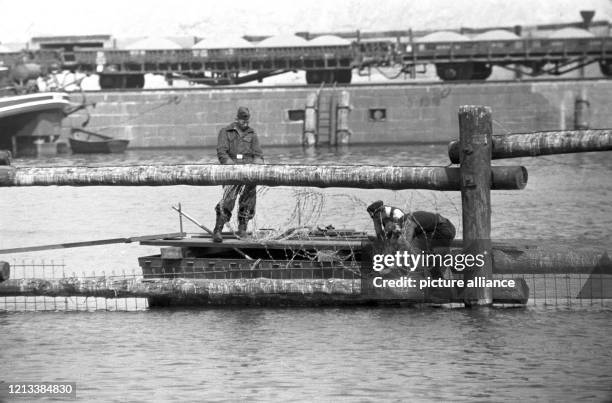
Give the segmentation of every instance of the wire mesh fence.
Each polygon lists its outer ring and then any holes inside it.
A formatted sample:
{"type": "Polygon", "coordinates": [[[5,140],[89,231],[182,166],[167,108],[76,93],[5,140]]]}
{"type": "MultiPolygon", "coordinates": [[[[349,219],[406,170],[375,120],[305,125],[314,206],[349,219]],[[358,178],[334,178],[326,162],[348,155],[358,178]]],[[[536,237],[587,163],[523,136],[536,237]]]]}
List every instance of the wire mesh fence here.
{"type": "MultiPolygon", "coordinates": [[[[4,296],[0,297],[0,311],[18,312],[27,311],[132,311],[140,311],[148,309],[148,302],[146,298],[109,298],[73,296],[4,296]]],[[[130,273],[122,272],[118,274],[114,272],[107,273],[103,271],[86,274],[68,271],[64,261],[46,260],[35,261],[31,259],[21,261],[12,261],[11,266],[11,279],[20,280],[22,284],[26,284],[30,281],[39,279],[50,280],[62,280],[68,283],[79,284],[90,281],[95,281],[103,287],[118,280],[136,280],[142,278],[142,274],[136,271],[130,273]]]]}
{"type": "MultiPolygon", "coordinates": [[[[11,280],[19,280],[16,288],[29,289],[29,295],[0,295],[0,311],[139,311],[158,306],[147,287],[156,281],[157,290],[167,294],[196,297],[196,302],[217,296],[254,296],[268,294],[291,294],[308,298],[317,293],[330,295],[334,298],[368,296],[372,288],[364,278],[371,280],[362,270],[371,271],[371,263],[364,258],[362,241],[368,241],[367,232],[318,226],[330,196],[311,189],[296,188],[291,190],[297,202],[293,210],[288,212],[289,219],[277,228],[254,230],[249,237],[249,242],[260,245],[246,250],[251,256],[230,256],[222,254],[216,259],[206,253],[202,256],[178,253],[170,259],[163,254],[172,248],[162,248],[161,255],[139,257],[140,268],[127,272],[118,273],[105,271],[75,272],[62,261],[47,260],[35,261],[31,260],[13,261],[11,265],[11,280]],[[346,243],[340,251],[327,246],[307,247],[332,240],[337,243],[346,243]],[[48,296],[47,291],[54,283],[64,288],[60,296],[48,296]],[[267,246],[269,242],[283,242],[285,246],[294,242],[294,247],[271,249],[267,246]]],[[[612,307],[612,274],[583,272],[559,273],[551,274],[494,274],[493,279],[523,279],[529,288],[527,306],[580,308],[585,307],[612,307]]],[[[350,211],[363,211],[368,202],[349,194],[332,196],[350,211]]],[[[428,304],[426,292],[409,294],[411,298],[422,298],[420,302],[428,304]]],[[[356,213],[347,222],[357,222],[363,214],[356,213]]],[[[456,279],[464,278],[462,272],[453,272],[452,277],[456,279]]],[[[269,188],[260,186],[259,196],[265,195],[269,188]]],[[[460,307],[464,305],[456,302],[443,306],[460,307]]],[[[406,210],[410,211],[414,200],[408,200],[406,210]]],[[[229,228],[235,237],[235,226],[229,223],[229,228]]],[[[456,204],[449,200],[446,210],[456,204]]],[[[197,239],[210,235],[191,235],[197,239]]],[[[434,203],[435,212],[439,212],[439,206],[434,203]]],[[[429,272],[415,274],[427,277],[429,272]]]]}
{"type": "Polygon", "coordinates": [[[596,273],[558,273],[556,274],[525,274],[519,275],[495,274],[494,278],[504,279],[517,278],[524,278],[529,288],[529,296],[528,305],[539,306],[554,306],[572,308],[578,308],[583,306],[612,308],[612,275],[596,273]]]}
{"type": "MultiPolygon", "coordinates": [[[[354,270],[349,271],[337,268],[326,267],[328,274],[324,276],[313,276],[315,268],[292,264],[285,267],[287,273],[279,279],[267,278],[272,269],[283,271],[282,267],[261,268],[250,273],[237,264],[230,270],[221,270],[224,274],[221,278],[205,268],[195,269],[199,272],[182,273],[174,271],[162,274],[170,281],[197,278],[207,282],[208,286],[207,292],[212,294],[216,292],[224,294],[243,293],[252,289],[260,293],[272,290],[275,292],[308,293],[314,290],[325,291],[325,287],[335,287],[334,293],[338,291],[338,287],[343,286],[346,294],[355,295],[361,293],[361,280],[354,270]],[[350,282],[350,287],[346,288],[346,281],[350,282]],[[304,275],[304,270],[308,271],[308,276],[304,275]]],[[[566,308],[570,309],[593,308],[612,309],[612,275],[596,273],[589,274],[579,273],[557,274],[495,274],[492,279],[512,279],[523,278],[529,287],[529,298],[525,306],[566,308]]],[[[18,312],[59,311],[79,312],[106,311],[141,311],[149,309],[149,299],[137,297],[125,297],[118,294],[114,297],[82,296],[44,296],[40,295],[20,296],[0,296],[0,311],[18,312]]],[[[14,261],[11,265],[11,279],[18,280],[23,284],[40,279],[51,280],[58,280],[75,285],[76,295],[81,292],[77,288],[84,284],[93,284],[101,289],[113,289],[113,284],[143,282],[143,276],[140,270],[117,273],[104,271],[79,274],[69,271],[63,261],[42,261],[14,261]]],[[[444,304],[450,307],[461,307],[462,303],[444,304]]],[[[496,304],[496,306],[517,306],[509,304],[496,304]]],[[[461,273],[454,273],[453,277],[460,277],[461,273]]],[[[212,267],[215,272],[220,269],[212,267]]]]}

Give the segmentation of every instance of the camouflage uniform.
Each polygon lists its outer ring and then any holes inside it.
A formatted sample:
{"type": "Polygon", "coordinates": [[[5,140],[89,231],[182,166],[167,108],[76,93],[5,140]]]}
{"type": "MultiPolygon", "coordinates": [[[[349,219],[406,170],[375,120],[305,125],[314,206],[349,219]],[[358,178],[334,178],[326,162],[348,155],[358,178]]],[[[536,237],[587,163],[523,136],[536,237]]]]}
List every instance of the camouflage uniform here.
{"type": "Polygon", "coordinates": [[[396,238],[403,234],[409,241],[414,243],[421,249],[427,251],[431,251],[435,248],[441,248],[445,251],[450,250],[450,245],[456,234],[456,230],[453,224],[446,218],[436,213],[421,211],[416,211],[408,214],[397,208],[389,206],[385,206],[382,201],[377,201],[368,207],[368,211],[373,220],[377,237],[382,240],[387,239],[396,238]]]}
{"type": "MultiPolygon", "coordinates": [[[[248,109],[242,107],[238,109],[237,121],[220,130],[217,143],[217,156],[221,164],[242,164],[263,163],[263,153],[256,133],[248,124],[249,114],[248,109]]],[[[240,235],[245,236],[247,222],[254,217],[256,202],[256,185],[225,185],[223,189],[223,197],[215,208],[217,216],[217,224],[214,232],[220,234],[223,225],[231,219],[237,197],[239,203],[238,214],[240,235]]],[[[215,241],[220,242],[223,238],[217,237],[215,241]]]]}
{"type": "MultiPolygon", "coordinates": [[[[395,250],[399,248],[415,253],[415,249],[430,253],[434,251],[442,255],[450,252],[450,245],[456,234],[455,226],[446,218],[436,213],[421,211],[416,211],[408,214],[397,208],[385,205],[381,200],[371,204],[367,210],[373,220],[377,238],[373,245],[380,245],[384,248],[395,250]]],[[[428,273],[437,278],[450,278],[450,269],[443,266],[428,268],[428,273]]]]}

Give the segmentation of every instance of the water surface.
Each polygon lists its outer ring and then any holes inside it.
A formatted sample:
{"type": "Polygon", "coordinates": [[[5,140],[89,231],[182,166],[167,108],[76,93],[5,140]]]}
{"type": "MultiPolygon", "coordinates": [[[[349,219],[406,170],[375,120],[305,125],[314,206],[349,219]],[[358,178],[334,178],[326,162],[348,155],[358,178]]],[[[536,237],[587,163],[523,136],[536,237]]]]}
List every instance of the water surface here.
{"type": "MultiPolygon", "coordinates": [[[[13,381],[76,381],[80,401],[324,400],[483,401],[604,401],[612,398],[612,314],[608,305],[588,304],[566,308],[537,305],[516,309],[436,309],[432,308],[147,310],[135,312],[0,312],[2,344],[0,359],[5,365],[2,379],[13,381]]],[[[214,206],[222,194],[219,187],[53,187],[4,188],[0,200],[1,248],[173,232],[178,230],[178,218],[169,206],[180,202],[186,211],[211,227],[214,222],[214,206]]],[[[607,152],[505,160],[495,164],[526,165],[530,180],[525,190],[493,192],[492,236],[496,239],[545,239],[609,248],[612,221],[612,154],[607,152]]],[[[460,235],[461,200],[458,192],[275,188],[260,188],[255,226],[280,229],[299,224],[326,225],[372,231],[365,207],[376,199],[405,208],[437,211],[455,221],[460,235]]],[[[343,151],[324,149],[307,154],[300,148],[265,149],[268,163],[411,165],[448,165],[445,146],[408,146],[356,147],[343,151]]],[[[158,252],[157,248],[126,244],[2,256],[7,261],[64,261],[67,273],[138,272],[137,257],[158,252]]],[[[132,150],[122,155],[94,156],[63,156],[46,160],[16,159],[16,166],[109,165],[215,163],[213,149],[189,150],[132,150]]],[[[201,231],[186,224],[188,231],[201,231]]]]}

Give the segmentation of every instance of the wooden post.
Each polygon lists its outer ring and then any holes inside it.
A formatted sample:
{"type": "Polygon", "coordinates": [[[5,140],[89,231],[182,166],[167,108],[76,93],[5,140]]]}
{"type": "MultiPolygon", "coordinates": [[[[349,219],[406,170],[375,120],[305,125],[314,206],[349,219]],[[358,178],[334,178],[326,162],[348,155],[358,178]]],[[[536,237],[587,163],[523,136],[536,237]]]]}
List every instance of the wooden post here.
{"type": "Polygon", "coordinates": [[[317,123],[317,114],[316,110],[317,98],[317,93],[310,93],[307,98],[305,109],[305,115],[304,124],[303,137],[302,141],[304,146],[315,146],[317,143],[317,138],[318,136],[316,131],[317,123]]]}
{"type": "MultiPolygon", "coordinates": [[[[491,228],[491,204],[490,200],[491,182],[492,122],[490,108],[482,106],[461,106],[459,110],[460,139],[461,147],[460,164],[464,253],[475,255],[484,255],[484,266],[471,270],[465,270],[464,275],[465,285],[479,277],[483,277],[487,280],[492,279],[492,255],[490,234],[491,228]]],[[[466,287],[463,294],[464,304],[468,307],[476,305],[492,305],[492,289],[488,287],[466,287]]]]}
{"type": "Polygon", "coordinates": [[[347,91],[342,91],[341,93],[340,100],[337,105],[337,120],[336,141],[336,145],[348,145],[351,133],[349,128],[348,119],[350,111],[350,93],[347,91]]]}

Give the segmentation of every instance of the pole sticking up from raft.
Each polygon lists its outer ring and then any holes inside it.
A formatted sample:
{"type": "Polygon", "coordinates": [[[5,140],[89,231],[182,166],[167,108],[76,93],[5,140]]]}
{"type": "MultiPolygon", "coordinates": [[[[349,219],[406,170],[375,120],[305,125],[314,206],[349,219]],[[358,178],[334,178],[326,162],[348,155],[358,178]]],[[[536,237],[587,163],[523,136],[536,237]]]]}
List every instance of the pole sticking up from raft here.
{"type": "Polygon", "coordinates": [[[181,203],[178,203],[179,220],[179,224],[180,232],[183,233],[183,217],[181,213],[182,213],[182,208],[181,203]]]}
{"type": "MultiPolygon", "coordinates": [[[[178,212],[180,217],[182,217],[183,216],[196,225],[207,232],[208,234],[213,235],[213,232],[205,226],[200,223],[195,219],[180,209],[180,205],[179,203],[179,208],[172,206],[172,210],[173,209],[178,212]]],[[[252,258],[244,252],[237,248],[233,247],[232,248],[232,249],[248,260],[255,260],[252,258]]]]}

